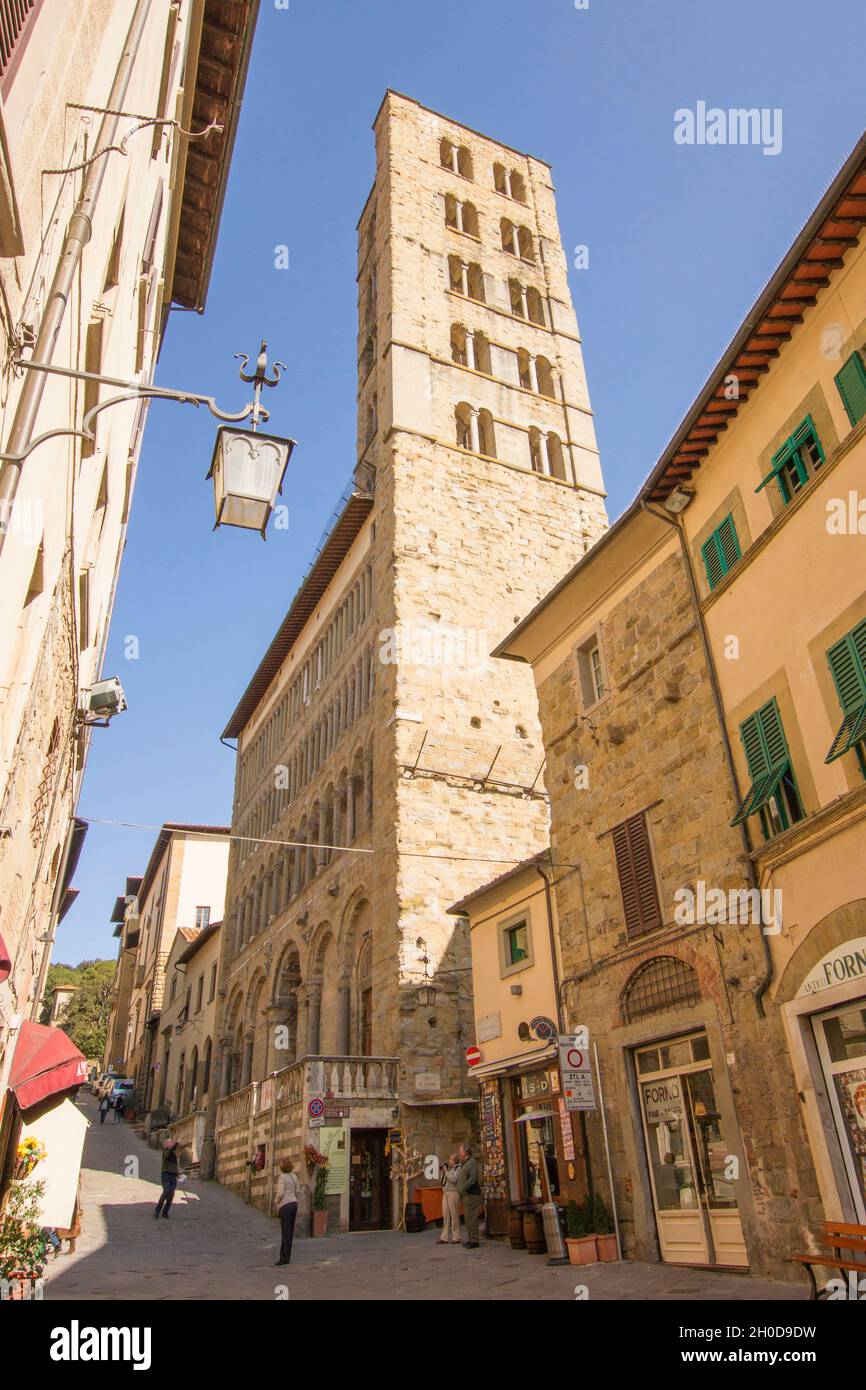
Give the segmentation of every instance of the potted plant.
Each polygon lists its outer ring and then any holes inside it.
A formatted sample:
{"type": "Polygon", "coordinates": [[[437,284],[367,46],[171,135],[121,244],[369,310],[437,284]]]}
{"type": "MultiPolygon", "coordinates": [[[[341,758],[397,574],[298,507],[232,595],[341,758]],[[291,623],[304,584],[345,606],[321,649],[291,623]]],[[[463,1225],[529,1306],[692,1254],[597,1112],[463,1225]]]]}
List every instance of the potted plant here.
{"type": "Polygon", "coordinates": [[[614,1224],[612,1216],[600,1194],[596,1192],[593,1197],[592,1208],[592,1222],[591,1227],[596,1243],[598,1260],[604,1262],[611,1262],[619,1259],[614,1224]]]}
{"type": "Polygon", "coordinates": [[[327,1202],[327,1189],[329,1158],[309,1143],[304,1150],[306,1161],[309,1168],[313,1170],[312,1225],[312,1237],[322,1237],[326,1235],[328,1217],[327,1202]]]}
{"type": "Polygon", "coordinates": [[[34,1283],[41,1276],[47,1257],[47,1241],[43,1231],[40,1205],[44,1190],[44,1182],[28,1183],[13,1181],[10,1186],[0,1221],[0,1278],[9,1282],[11,1298],[17,1297],[13,1291],[16,1282],[20,1291],[18,1296],[22,1299],[34,1296],[34,1283]]]}
{"type": "Polygon", "coordinates": [[[571,1265],[582,1265],[596,1262],[598,1257],[595,1237],[592,1233],[592,1200],[589,1196],[581,1205],[573,1199],[569,1200],[566,1211],[566,1223],[567,1229],[566,1244],[571,1265]]]}

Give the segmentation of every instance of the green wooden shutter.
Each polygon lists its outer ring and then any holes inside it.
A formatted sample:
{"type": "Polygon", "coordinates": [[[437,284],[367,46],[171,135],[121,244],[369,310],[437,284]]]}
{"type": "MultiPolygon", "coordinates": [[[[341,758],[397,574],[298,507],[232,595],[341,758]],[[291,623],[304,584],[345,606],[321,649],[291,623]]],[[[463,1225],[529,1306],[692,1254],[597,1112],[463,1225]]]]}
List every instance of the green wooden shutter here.
{"type": "Polygon", "coordinates": [[[859,351],[855,351],[847,360],[834,379],[852,426],[856,424],[866,413],[866,367],[859,351]]]}
{"type": "Polygon", "coordinates": [[[732,516],[728,515],[712,533],[701,549],[704,563],[711,592],[733,566],[742,557],[735,526],[732,516]]]}
{"type": "Polygon", "coordinates": [[[758,717],[767,755],[767,760],[770,767],[777,767],[780,763],[789,760],[788,748],[778,708],[775,697],[758,711],[758,717]]]}
{"type": "Polygon", "coordinates": [[[750,774],[753,780],[769,771],[769,767],[760,730],[759,715],[755,713],[742,723],[740,731],[750,774]]]}
{"type": "Polygon", "coordinates": [[[714,531],[702,547],[702,556],[706,571],[709,586],[711,591],[715,588],[724,576],[725,568],[717,533],[714,531]]]}
{"type": "Polygon", "coordinates": [[[740,730],[752,783],[730,825],[737,825],[760,810],[773,796],[790,764],[790,757],[776,700],[774,698],[741,723],[740,730]]]}
{"type": "Polygon", "coordinates": [[[827,651],[827,657],[844,717],[825,759],[828,764],[843,755],[866,737],[866,622],[865,620],[827,651]]]}

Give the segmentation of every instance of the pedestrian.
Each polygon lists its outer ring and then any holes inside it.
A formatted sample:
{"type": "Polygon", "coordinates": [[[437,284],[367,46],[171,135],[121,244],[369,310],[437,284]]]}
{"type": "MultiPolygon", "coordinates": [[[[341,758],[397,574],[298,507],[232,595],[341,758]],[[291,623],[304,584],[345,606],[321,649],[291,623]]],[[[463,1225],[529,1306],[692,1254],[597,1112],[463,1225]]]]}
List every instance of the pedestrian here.
{"type": "Polygon", "coordinates": [[[458,1154],[454,1151],[442,1168],[443,1210],[443,1225],[439,1244],[460,1243],[460,1195],[458,1189],[460,1166],[458,1154]]]}
{"type": "Polygon", "coordinates": [[[100,1124],[104,1124],[106,1115],[110,1107],[110,1103],[107,1095],[104,1095],[101,1100],[99,1106],[100,1124]]]}
{"type": "Polygon", "coordinates": [[[457,1186],[463,1206],[467,1238],[463,1243],[465,1249],[475,1249],[479,1247],[479,1226],[480,1210],[482,1205],[479,1168],[470,1145],[465,1143],[460,1147],[460,1157],[461,1161],[457,1186]]]}
{"type": "Polygon", "coordinates": [[[123,1119],[125,1111],[125,1103],[122,1095],[118,1094],[114,1102],[115,1119],[115,1123],[120,1123],[123,1119]]]}
{"type": "Polygon", "coordinates": [[[168,1219],[170,1209],[175,1193],[179,1176],[179,1167],[177,1153],[177,1140],[166,1139],[163,1147],[161,1176],[162,1192],[155,1208],[154,1216],[168,1219]]]}
{"type": "Polygon", "coordinates": [[[284,1265],[290,1263],[294,1230],[298,1207],[299,1187],[297,1178],[293,1171],[293,1163],[287,1159],[283,1159],[280,1164],[280,1172],[276,1186],[276,1204],[281,1226],[281,1238],[280,1255],[276,1265],[284,1265]]]}

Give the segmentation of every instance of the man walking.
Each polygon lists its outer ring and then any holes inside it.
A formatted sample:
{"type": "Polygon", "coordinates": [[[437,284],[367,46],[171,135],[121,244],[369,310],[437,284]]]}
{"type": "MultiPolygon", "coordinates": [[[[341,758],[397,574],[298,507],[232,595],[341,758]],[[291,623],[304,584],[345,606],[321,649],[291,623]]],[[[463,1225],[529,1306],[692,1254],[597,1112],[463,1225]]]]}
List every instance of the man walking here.
{"type": "Polygon", "coordinates": [[[177,1154],[177,1141],[166,1140],[163,1148],[161,1177],[162,1187],[162,1192],[155,1208],[154,1216],[168,1218],[178,1181],[179,1169],[177,1154]]]}
{"type": "Polygon", "coordinates": [[[461,1166],[457,1185],[464,1212],[467,1240],[462,1243],[466,1249],[479,1249],[479,1220],[482,1201],[481,1194],[479,1168],[470,1145],[462,1144],[460,1150],[461,1166]]]}

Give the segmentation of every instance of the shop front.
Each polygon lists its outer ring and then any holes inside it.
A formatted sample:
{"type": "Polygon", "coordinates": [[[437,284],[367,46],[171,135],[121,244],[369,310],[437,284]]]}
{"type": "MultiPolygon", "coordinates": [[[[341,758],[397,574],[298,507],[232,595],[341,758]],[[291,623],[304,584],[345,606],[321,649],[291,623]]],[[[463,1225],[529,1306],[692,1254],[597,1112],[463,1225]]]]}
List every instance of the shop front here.
{"type": "Polygon", "coordinates": [[[717,1101],[716,1087],[707,1034],[702,1031],[634,1049],[633,1055],[647,1163],[661,1257],[664,1262],[707,1266],[746,1267],[749,1262],[734,1189],[738,1170],[726,1124],[717,1101]]]}
{"type": "Polygon", "coordinates": [[[866,934],[845,940],[827,952],[804,973],[794,996],[783,1007],[797,1085],[805,1099],[805,1116],[827,1219],[866,1223],[866,934]]]}
{"type": "Polygon", "coordinates": [[[574,1134],[581,1121],[565,1109],[557,1063],[552,1051],[542,1064],[527,1070],[507,1070],[480,1079],[481,1138],[483,1187],[490,1235],[507,1234],[509,1213],[519,1205],[539,1205],[551,1199],[564,1206],[571,1198],[582,1201],[586,1191],[583,1179],[582,1145],[574,1134]]]}

